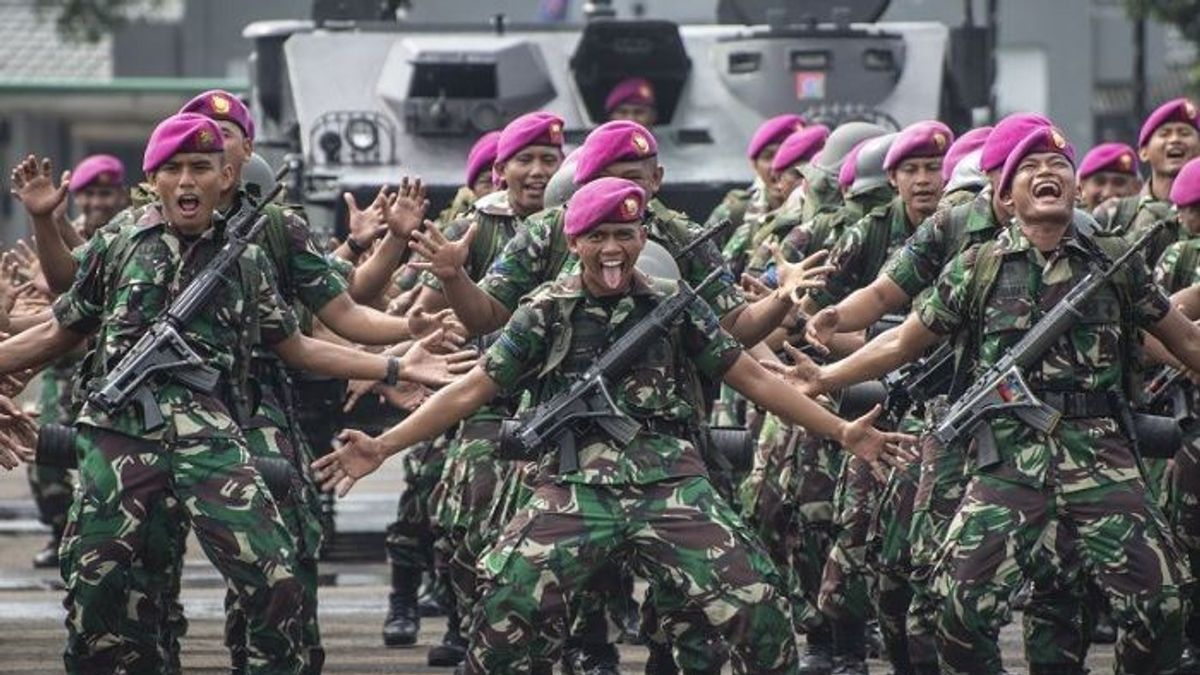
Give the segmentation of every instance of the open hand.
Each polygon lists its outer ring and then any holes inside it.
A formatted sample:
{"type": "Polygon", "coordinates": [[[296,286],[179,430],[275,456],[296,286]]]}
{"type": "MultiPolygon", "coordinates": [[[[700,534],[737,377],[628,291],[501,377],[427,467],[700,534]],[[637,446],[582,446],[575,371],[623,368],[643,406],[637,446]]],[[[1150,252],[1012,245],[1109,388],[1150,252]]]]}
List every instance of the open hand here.
{"type": "Polygon", "coordinates": [[[825,393],[822,369],[817,363],[790,343],[785,342],[783,347],[794,362],[791,366],[778,361],[761,360],[760,364],[765,368],[781,376],[790,385],[798,389],[806,396],[813,397],[825,393]]]}
{"type": "Polygon", "coordinates": [[[822,264],[828,256],[828,250],[818,251],[797,263],[788,262],[784,257],[778,244],[773,244],[772,249],[772,256],[776,266],[779,283],[777,288],[795,304],[799,304],[805,292],[810,289],[823,288],[828,275],[837,269],[835,266],[822,264]]]}
{"type": "Polygon", "coordinates": [[[410,243],[411,249],[425,260],[409,263],[415,268],[428,271],[442,281],[454,279],[463,269],[468,259],[471,243],[477,231],[478,223],[473,221],[462,237],[454,241],[448,240],[437,225],[431,221],[426,221],[426,230],[414,232],[410,243]]]}
{"type": "Polygon", "coordinates": [[[467,336],[466,329],[455,315],[452,309],[445,309],[432,314],[427,313],[418,308],[408,313],[409,329],[414,337],[423,337],[439,330],[446,330],[446,340],[454,342],[456,347],[461,345],[467,336]]]}
{"type": "Polygon", "coordinates": [[[343,198],[347,206],[348,218],[348,237],[362,248],[368,247],[376,240],[387,232],[387,225],[384,218],[385,214],[385,205],[388,199],[386,192],[386,187],[380,189],[374,200],[364,209],[359,208],[352,192],[343,192],[343,198]]]}
{"type": "Polygon", "coordinates": [[[401,241],[406,241],[421,228],[429,203],[426,193],[426,189],[419,177],[411,180],[406,176],[402,180],[397,192],[390,196],[386,202],[383,213],[387,229],[393,236],[401,241]]]}
{"type": "Polygon", "coordinates": [[[358,480],[374,471],[381,466],[385,458],[380,442],[376,439],[360,431],[347,429],[339,433],[334,443],[334,451],[318,459],[311,464],[315,479],[320,485],[322,490],[328,492],[336,491],[337,497],[344,497],[358,480]]]}
{"type": "Polygon", "coordinates": [[[759,279],[747,274],[742,274],[740,281],[743,292],[748,302],[751,304],[771,294],[773,289],[759,279]]]}
{"type": "Polygon", "coordinates": [[[419,340],[401,357],[402,365],[401,373],[404,379],[434,387],[439,387],[448,384],[473,368],[479,356],[474,350],[446,351],[447,332],[443,330],[439,330],[419,340]]]}
{"type": "Polygon", "coordinates": [[[829,354],[829,344],[836,332],[841,319],[835,305],[823,309],[810,317],[806,324],[804,337],[806,341],[822,354],[829,354]]]}
{"type": "Polygon", "coordinates": [[[11,171],[11,194],[22,202],[29,214],[35,218],[51,216],[67,196],[70,171],[62,173],[58,186],[54,184],[52,173],[53,168],[49,157],[39,161],[34,155],[30,155],[11,171]]]}
{"type": "Polygon", "coordinates": [[[918,438],[905,433],[880,431],[873,426],[883,411],[882,406],[876,405],[873,409],[852,422],[847,422],[840,440],[844,449],[868,464],[876,477],[882,481],[886,480],[884,464],[902,470],[918,458],[915,449],[918,438]]]}

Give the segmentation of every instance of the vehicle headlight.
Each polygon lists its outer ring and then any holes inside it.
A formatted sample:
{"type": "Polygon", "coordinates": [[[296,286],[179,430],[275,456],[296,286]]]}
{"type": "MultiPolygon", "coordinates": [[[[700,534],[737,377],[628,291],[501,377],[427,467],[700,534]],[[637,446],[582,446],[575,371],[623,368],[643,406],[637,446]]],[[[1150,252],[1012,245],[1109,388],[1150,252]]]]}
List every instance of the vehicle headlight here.
{"type": "Polygon", "coordinates": [[[344,135],[351,148],[360,152],[366,152],[375,148],[379,142],[379,132],[375,123],[368,119],[362,118],[356,118],[350,120],[346,125],[344,135]]]}

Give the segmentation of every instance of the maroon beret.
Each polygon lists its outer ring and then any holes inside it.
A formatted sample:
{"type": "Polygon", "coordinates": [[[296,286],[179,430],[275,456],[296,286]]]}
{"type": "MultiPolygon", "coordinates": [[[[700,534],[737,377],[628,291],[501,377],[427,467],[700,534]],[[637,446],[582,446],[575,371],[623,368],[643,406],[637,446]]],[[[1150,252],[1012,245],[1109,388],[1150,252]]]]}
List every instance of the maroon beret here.
{"type": "Polygon", "coordinates": [[[772,170],[779,173],[798,163],[810,161],[824,146],[825,142],[829,136],[830,131],[825,125],[813,125],[792,133],[782,142],[773,160],[772,170]]]}
{"type": "Polygon", "coordinates": [[[1017,143],[1008,156],[1003,167],[999,188],[1001,194],[1006,193],[1022,160],[1029,155],[1037,153],[1055,153],[1063,155],[1074,165],[1075,158],[1074,150],[1065,137],[1058,129],[1052,126],[1047,125],[1033,129],[1017,143]]]}
{"type": "Polygon", "coordinates": [[[574,181],[578,186],[593,179],[608,166],[616,162],[638,160],[657,155],[657,143],[653,134],[640,124],[627,120],[617,120],[600,125],[587,136],[581,148],[575,172],[574,181]]]}
{"type": "Polygon", "coordinates": [[[1135,150],[1124,143],[1104,143],[1094,147],[1083,157],[1078,169],[1078,176],[1080,180],[1099,172],[1110,172],[1121,173],[1138,176],[1139,168],[1135,150]]]}
{"type": "Polygon", "coordinates": [[[980,169],[985,173],[989,173],[1004,166],[1006,159],[1013,148],[1034,129],[1053,124],[1046,116],[1035,113],[1013,113],[997,123],[983,145],[980,162],[980,169]]]}
{"type": "Polygon", "coordinates": [[[143,171],[148,174],[153,172],[173,156],[179,153],[223,153],[224,145],[220,127],[211,118],[193,113],[179,113],[161,121],[151,134],[144,154],[143,171]]]}
{"type": "Polygon", "coordinates": [[[238,97],[224,90],[211,90],[198,95],[183,106],[178,112],[183,113],[196,113],[217,120],[225,120],[233,122],[240,127],[247,139],[253,141],[255,137],[255,126],[249,110],[238,97]]]}
{"type": "Polygon", "coordinates": [[[943,160],[942,176],[945,181],[949,181],[958,163],[967,155],[982,148],[993,129],[990,125],[971,129],[965,133],[954,142],[946,153],[943,160]]]}
{"type": "Polygon", "coordinates": [[[1170,194],[1170,199],[1177,208],[1181,208],[1200,204],[1200,158],[1192,158],[1180,171],[1174,180],[1170,194]]]}
{"type": "Polygon", "coordinates": [[[563,130],[564,122],[560,116],[544,111],[537,111],[517,117],[503,129],[498,140],[495,164],[503,163],[528,146],[541,145],[561,147],[563,143],[563,130]]]}
{"type": "Polygon", "coordinates": [[[1147,118],[1141,128],[1138,139],[1139,147],[1144,147],[1158,128],[1163,125],[1170,122],[1180,122],[1188,124],[1200,130],[1200,121],[1196,105],[1186,98],[1179,98],[1167,102],[1155,109],[1147,118]]]}
{"type": "Polygon", "coordinates": [[[496,159],[498,143],[501,133],[497,131],[491,131],[482,135],[475,143],[469,152],[467,160],[466,183],[468,187],[473,185],[481,172],[489,169],[496,159]]]}
{"type": "Polygon", "coordinates": [[[654,106],[656,102],[654,87],[650,81],[641,77],[629,77],[615,85],[606,98],[604,105],[605,111],[610,113],[619,106],[627,103],[641,105],[654,106]]]}
{"type": "Polygon", "coordinates": [[[858,143],[846,154],[838,174],[838,183],[840,190],[845,191],[849,189],[856,179],[856,167],[858,154],[867,141],[873,139],[868,139],[858,143]]]}
{"type": "Polygon", "coordinates": [[[753,160],[769,145],[781,142],[790,134],[803,128],[807,124],[801,116],[794,114],[786,114],[770,118],[761,124],[754,134],[748,147],[748,157],[753,160]]]}
{"type": "Polygon", "coordinates": [[[943,157],[954,140],[954,133],[944,124],[935,120],[927,120],[912,124],[902,130],[889,148],[883,163],[884,171],[891,170],[909,157],[943,157]]]}
{"type": "Polygon", "coordinates": [[[69,189],[72,193],[81,191],[94,183],[113,185],[119,186],[124,183],[125,171],[122,162],[114,156],[105,154],[88,156],[72,169],[69,185],[69,189]]]}
{"type": "Polygon", "coordinates": [[[646,200],[645,192],[634,182],[626,179],[613,177],[602,177],[585,184],[576,191],[568,203],[565,216],[564,231],[568,236],[578,236],[606,223],[619,223],[640,222],[644,215],[646,200]]]}

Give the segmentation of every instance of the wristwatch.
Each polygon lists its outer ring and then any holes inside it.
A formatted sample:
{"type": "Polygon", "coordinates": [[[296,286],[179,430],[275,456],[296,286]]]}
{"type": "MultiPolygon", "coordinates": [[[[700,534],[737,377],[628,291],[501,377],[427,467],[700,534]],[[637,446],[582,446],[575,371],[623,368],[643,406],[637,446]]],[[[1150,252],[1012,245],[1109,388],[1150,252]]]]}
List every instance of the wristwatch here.
{"type": "Polygon", "coordinates": [[[349,249],[357,256],[361,256],[369,249],[369,245],[361,244],[351,236],[348,236],[346,242],[349,249]]]}
{"type": "Polygon", "coordinates": [[[383,382],[389,386],[396,386],[399,380],[400,360],[394,356],[389,356],[387,363],[387,373],[383,382]]]}

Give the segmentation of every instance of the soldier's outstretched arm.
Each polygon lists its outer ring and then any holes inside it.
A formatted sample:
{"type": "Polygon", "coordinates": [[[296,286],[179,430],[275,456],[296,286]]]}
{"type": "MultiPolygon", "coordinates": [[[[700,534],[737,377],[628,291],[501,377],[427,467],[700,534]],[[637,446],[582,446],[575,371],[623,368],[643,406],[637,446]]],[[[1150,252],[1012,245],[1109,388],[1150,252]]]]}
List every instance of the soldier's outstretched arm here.
{"type": "Polygon", "coordinates": [[[344,338],[353,342],[369,345],[390,345],[415,337],[422,337],[442,328],[461,334],[465,332],[449,310],[432,314],[421,311],[414,312],[406,317],[393,316],[353,301],[349,295],[343,293],[328,302],[317,312],[317,316],[325,325],[344,338]]]}
{"type": "Polygon", "coordinates": [[[1200,319],[1200,284],[1196,284],[1176,292],[1170,298],[1172,305],[1178,307],[1187,318],[1193,320],[1200,319]]]}
{"type": "Polygon", "coordinates": [[[772,377],[748,355],[742,354],[725,375],[724,381],[755,403],[791,423],[799,425],[816,434],[839,442],[845,450],[867,462],[877,473],[881,473],[880,461],[900,468],[916,458],[910,446],[917,440],[911,435],[875,430],[872,425],[881,411],[879,407],[851,423],[833,414],[780,378],[772,377]]]}
{"type": "Polygon", "coordinates": [[[37,368],[57,358],[67,355],[83,343],[88,336],[63,327],[56,320],[51,319],[25,331],[0,343],[0,375],[17,372],[32,368],[37,368]]]}
{"type": "Polygon", "coordinates": [[[385,197],[382,206],[382,215],[388,231],[371,257],[358,268],[351,282],[350,295],[358,302],[371,303],[382,293],[395,270],[409,258],[409,237],[420,228],[429,203],[421,180],[404,177],[396,192],[385,197]]]}
{"type": "Polygon", "coordinates": [[[54,218],[54,211],[61,207],[67,196],[70,172],[64,172],[58,185],[54,185],[51,161],[47,157],[39,161],[35,156],[30,155],[13,169],[11,175],[11,192],[24,206],[32,221],[37,243],[37,254],[50,289],[56,293],[66,292],[73,282],[78,266],[54,218]]]}
{"type": "Polygon", "coordinates": [[[1200,327],[1193,323],[1177,308],[1172,306],[1166,315],[1161,319],[1148,327],[1148,331],[1164,345],[1185,367],[1194,372],[1200,372],[1200,327]]]}
{"type": "Polygon", "coordinates": [[[930,347],[942,341],[944,337],[932,331],[914,314],[910,314],[901,326],[880,335],[846,358],[818,368],[808,357],[789,345],[785,346],[795,361],[793,366],[768,363],[763,364],[767,369],[783,374],[786,379],[806,394],[815,395],[838,390],[850,385],[881,377],[901,366],[916,359],[930,347]]]}
{"type": "Polygon", "coordinates": [[[900,310],[912,300],[887,274],[881,274],[867,286],[856,290],[837,304],[823,309],[810,317],[805,328],[805,338],[808,343],[827,351],[834,336],[839,333],[850,333],[864,330],[889,312],[900,310]]]}
{"type": "Polygon", "coordinates": [[[819,251],[797,263],[791,263],[784,259],[777,245],[772,252],[778,270],[779,286],[773,292],[744,308],[730,319],[729,315],[722,317],[722,326],[744,345],[752,346],[767,339],[779,327],[806,290],[823,287],[825,277],[836,268],[823,264],[827,257],[827,251],[819,251]]]}
{"type": "Polygon", "coordinates": [[[471,369],[477,357],[473,351],[458,351],[450,353],[434,353],[445,340],[444,332],[438,331],[417,342],[400,357],[376,355],[305,336],[297,332],[270,346],[289,367],[343,379],[387,380],[391,361],[396,359],[396,374],[398,379],[416,382],[436,387],[445,385],[471,369]]]}
{"type": "Polygon", "coordinates": [[[499,385],[480,367],[476,366],[464,377],[436,393],[403,421],[378,437],[371,437],[356,430],[347,430],[339,434],[340,445],[331,453],[313,462],[312,467],[324,491],[336,491],[339,496],[344,496],[359,479],[377,469],[387,458],[420,441],[435,438],[485,404],[499,392],[499,385]]]}

